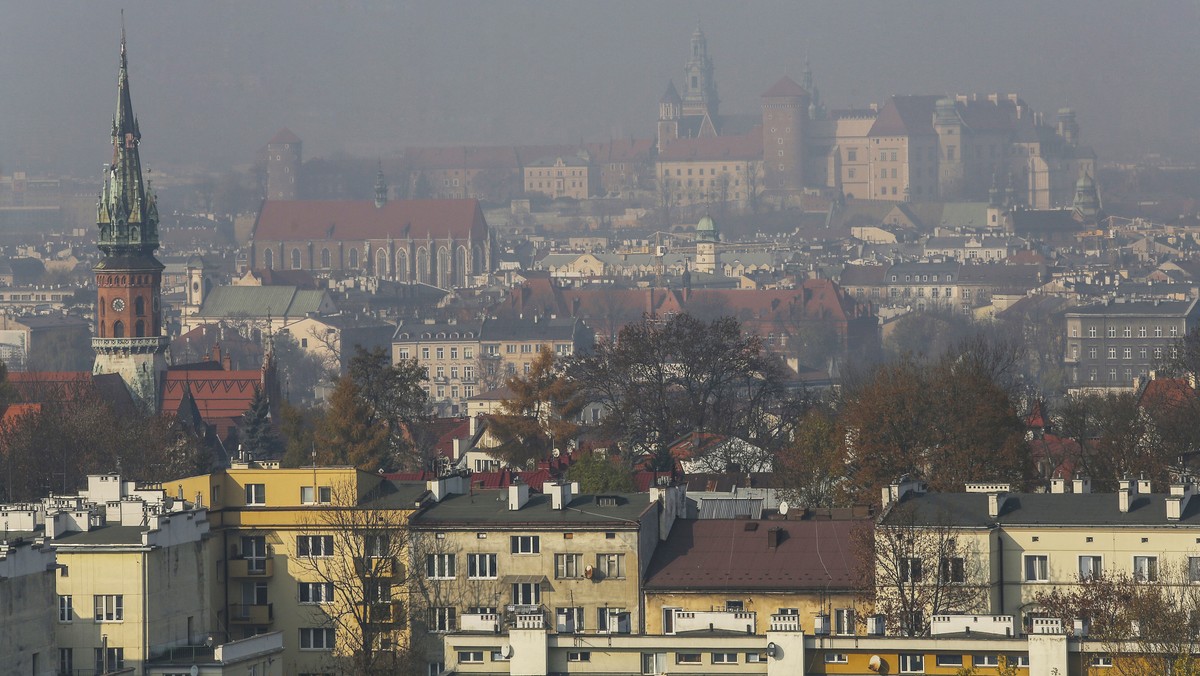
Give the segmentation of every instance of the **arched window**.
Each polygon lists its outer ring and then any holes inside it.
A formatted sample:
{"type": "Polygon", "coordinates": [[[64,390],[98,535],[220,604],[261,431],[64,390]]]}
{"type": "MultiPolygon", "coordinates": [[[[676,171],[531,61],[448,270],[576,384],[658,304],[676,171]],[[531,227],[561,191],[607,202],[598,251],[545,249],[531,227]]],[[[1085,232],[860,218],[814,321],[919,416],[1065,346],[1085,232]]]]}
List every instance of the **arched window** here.
{"type": "Polygon", "coordinates": [[[124,338],[124,327],[123,322],[117,320],[113,325],[113,338],[124,338]]]}
{"type": "Polygon", "coordinates": [[[446,289],[450,288],[451,256],[446,247],[439,247],[437,257],[437,285],[439,288],[446,289]]]}
{"type": "Polygon", "coordinates": [[[293,248],[291,252],[291,269],[301,269],[301,251],[297,248],[293,248]]]}
{"type": "Polygon", "coordinates": [[[349,254],[349,267],[352,269],[357,269],[359,264],[359,259],[358,250],[355,248],[351,248],[349,254]]]}
{"type": "Polygon", "coordinates": [[[135,324],[135,337],[145,337],[145,328],[144,321],[139,319],[135,324]]]}
{"type": "Polygon", "coordinates": [[[377,250],[376,259],[375,274],[381,277],[388,277],[387,253],[386,250],[381,248],[377,250]]]}
{"type": "Polygon", "coordinates": [[[145,312],[145,306],[144,297],[139,296],[135,298],[135,316],[144,316],[145,312]]]}
{"type": "Polygon", "coordinates": [[[323,248],[320,255],[321,265],[322,268],[327,269],[331,267],[331,257],[330,252],[328,248],[323,248]]]}
{"type": "Polygon", "coordinates": [[[273,251],[269,249],[264,251],[264,267],[267,269],[273,269],[273,251]]]}
{"type": "Polygon", "coordinates": [[[468,260],[468,253],[465,246],[459,246],[456,252],[453,278],[455,287],[459,288],[463,288],[467,286],[467,278],[469,267],[468,260]]]}
{"type": "Polygon", "coordinates": [[[428,250],[422,247],[417,250],[416,259],[416,282],[429,284],[430,263],[428,250]]]}
{"type": "Polygon", "coordinates": [[[409,281],[408,276],[408,252],[404,249],[398,249],[396,253],[396,278],[398,281],[405,282],[409,281]]]}

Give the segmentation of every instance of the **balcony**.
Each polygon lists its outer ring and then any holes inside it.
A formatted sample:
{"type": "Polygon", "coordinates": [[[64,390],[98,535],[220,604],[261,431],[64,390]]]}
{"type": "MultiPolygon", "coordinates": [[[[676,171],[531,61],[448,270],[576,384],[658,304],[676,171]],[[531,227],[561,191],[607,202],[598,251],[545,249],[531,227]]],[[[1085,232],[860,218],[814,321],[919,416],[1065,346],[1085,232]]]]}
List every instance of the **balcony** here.
{"type": "Polygon", "coordinates": [[[273,621],[273,604],[262,604],[251,605],[243,604],[234,604],[230,606],[230,613],[229,620],[231,624],[266,625],[273,621]]]}
{"type": "Polygon", "coordinates": [[[274,571],[274,562],[272,558],[265,558],[245,559],[240,558],[228,560],[228,574],[231,579],[242,578],[272,578],[274,571]]]}
{"type": "Polygon", "coordinates": [[[368,578],[399,578],[396,582],[402,582],[405,576],[405,570],[404,565],[396,561],[395,557],[360,557],[355,559],[355,570],[357,575],[368,578]]]}
{"type": "Polygon", "coordinates": [[[367,624],[382,625],[403,625],[405,621],[402,601],[391,600],[365,605],[363,616],[367,624]]]}
{"type": "Polygon", "coordinates": [[[777,631],[781,632],[785,631],[796,632],[800,631],[800,622],[799,615],[791,614],[772,614],[770,617],[770,631],[777,631]]]}
{"type": "Polygon", "coordinates": [[[718,630],[742,632],[753,635],[756,625],[756,613],[745,611],[688,611],[676,610],[674,618],[674,629],[676,633],[692,631],[713,631],[718,630]]]}
{"type": "Polygon", "coordinates": [[[469,632],[479,632],[500,633],[500,615],[496,613],[465,613],[459,616],[459,630],[469,632]]]}
{"type": "Polygon", "coordinates": [[[544,607],[540,605],[533,605],[514,604],[506,606],[506,623],[508,627],[522,629],[542,629],[546,627],[546,612],[544,607]]]}

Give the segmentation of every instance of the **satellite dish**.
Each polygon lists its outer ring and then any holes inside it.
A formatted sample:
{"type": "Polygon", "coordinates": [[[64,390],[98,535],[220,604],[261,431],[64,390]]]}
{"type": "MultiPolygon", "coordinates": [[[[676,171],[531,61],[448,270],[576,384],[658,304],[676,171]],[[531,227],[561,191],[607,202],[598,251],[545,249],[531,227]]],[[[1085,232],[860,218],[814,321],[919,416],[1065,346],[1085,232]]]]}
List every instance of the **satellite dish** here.
{"type": "Polygon", "coordinates": [[[787,501],[781,501],[778,508],[780,514],[785,516],[788,514],[789,508],[787,501]]]}
{"type": "Polygon", "coordinates": [[[502,656],[506,659],[511,659],[514,653],[514,650],[511,644],[506,644],[502,647],[501,652],[502,656]]]}
{"type": "Polygon", "coordinates": [[[882,662],[881,658],[877,655],[873,655],[869,661],[868,668],[873,672],[879,672],[882,667],[882,662]]]}
{"type": "Polygon", "coordinates": [[[198,666],[194,665],[192,665],[189,670],[189,672],[190,676],[198,676],[199,672],[199,670],[198,666]]]}
{"type": "Polygon", "coordinates": [[[552,455],[555,459],[556,458],[560,457],[561,453],[560,449],[556,448],[552,450],[552,455]]]}

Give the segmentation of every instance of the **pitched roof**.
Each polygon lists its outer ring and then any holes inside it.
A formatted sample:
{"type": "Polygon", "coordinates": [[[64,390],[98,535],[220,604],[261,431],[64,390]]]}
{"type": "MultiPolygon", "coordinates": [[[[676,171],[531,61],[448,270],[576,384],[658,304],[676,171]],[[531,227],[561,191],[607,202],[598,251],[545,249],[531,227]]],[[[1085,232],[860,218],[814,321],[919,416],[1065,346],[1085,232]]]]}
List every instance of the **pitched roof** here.
{"type": "MultiPolygon", "coordinates": [[[[1200,500],[1190,500],[1179,522],[1168,522],[1166,515],[1166,494],[1133,495],[1128,512],[1120,512],[1117,494],[1113,493],[1017,493],[1008,495],[998,517],[989,517],[988,495],[983,493],[909,493],[899,505],[909,505],[918,523],[936,523],[964,527],[986,527],[996,523],[1006,526],[1084,526],[1110,529],[1131,526],[1200,526],[1200,500]]],[[[886,514],[881,523],[886,524],[895,512],[886,514]]],[[[910,517],[906,513],[893,518],[907,521],[910,517]]]]}
{"type": "Polygon", "coordinates": [[[694,138],[681,138],[669,142],[659,155],[659,162],[684,161],[755,160],[762,158],[762,137],[760,129],[756,130],[744,135],[735,136],[702,137],[694,138]]]}
{"type": "Polygon", "coordinates": [[[898,95],[891,97],[879,113],[868,134],[869,137],[891,136],[931,135],[935,133],[932,122],[936,101],[944,97],[937,95],[902,96],[898,95]]]}
{"type": "Polygon", "coordinates": [[[789,77],[783,76],[765,92],[760,96],[763,98],[779,98],[802,97],[810,95],[804,88],[789,77]]]}
{"type": "Polygon", "coordinates": [[[186,392],[190,392],[198,411],[205,422],[216,426],[218,434],[224,437],[232,427],[236,427],[241,416],[249,409],[254,397],[255,388],[262,386],[262,372],[258,370],[216,371],[206,370],[169,370],[162,386],[161,405],[160,410],[173,412],[178,410],[186,392]]]}
{"type": "Polygon", "coordinates": [[[659,103],[673,103],[677,105],[682,105],[682,100],[675,87],[672,80],[670,80],[667,89],[661,98],[659,103]]]}
{"type": "Polygon", "coordinates": [[[862,521],[806,521],[711,519],[707,520],[676,520],[667,540],[656,549],[647,571],[646,588],[665,590],[848,590],[854,587],[859,555],[851,544],[853,528],[862,527],[862,521]],[[774,549],[768,546],[769,533],[776,528],[782,529],[778,545],[774,549]]]}
{"type": "Polygon", "coordinates": [[[205,299],[196,316],[219,318],[235,316],[256,317],[302,317],[306,314],[333,310],[333,304],[326,291],[302,290],[292,286],[224,286],[214,288],[205,299]]]}
{"type": "Polygon", "coordinates": [[[487,239],[487,225],[478,201],[473,199],[391,200],[377,207],[373,200],[287,201],[266,201],[259,213],[253,235],[254,241],[349,240],[378,239],[443,239],[450,237],[461,240],[471,238],[482,241],[487,239]]]}

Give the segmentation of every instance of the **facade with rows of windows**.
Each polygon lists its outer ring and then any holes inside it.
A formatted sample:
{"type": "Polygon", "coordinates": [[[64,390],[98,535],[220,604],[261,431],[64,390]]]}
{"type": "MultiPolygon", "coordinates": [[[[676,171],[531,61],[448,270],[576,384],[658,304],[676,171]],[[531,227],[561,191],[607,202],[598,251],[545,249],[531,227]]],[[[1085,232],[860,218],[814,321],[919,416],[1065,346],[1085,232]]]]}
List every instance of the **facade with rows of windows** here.
{"type": "Polygon", "coordinates": [[[1158,364],[1173,357],[1176,343],[1200,324],[1200,308],[1197,300],[1117,300],[1074,309],[1065,314],[1064,362],[1069,370],[1072,386],[1078,388],[1128,389],[1133,387],[1136,379],[1146,380],[1158,364]]]}

